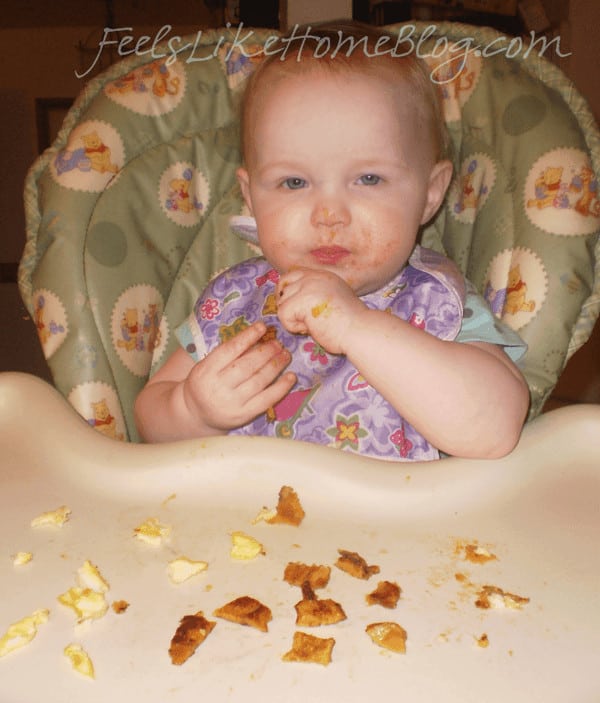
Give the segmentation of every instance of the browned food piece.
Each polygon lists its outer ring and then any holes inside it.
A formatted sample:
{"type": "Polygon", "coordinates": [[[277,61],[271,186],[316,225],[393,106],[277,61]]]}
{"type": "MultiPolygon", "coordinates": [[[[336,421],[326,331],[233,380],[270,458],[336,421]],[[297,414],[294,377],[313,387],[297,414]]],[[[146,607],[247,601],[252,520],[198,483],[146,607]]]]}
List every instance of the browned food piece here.
{"type": "Polygon", "coordinates": [[[294,489],[288,486],[283,486],[280,490],[278,503],[275,515],[266,521],[270,524],[277,524],[281,523],[295,526],[299,526],[305,516],[305,514],[297,494],[294,489]]]}
{"type": "Polygon", "coordinates": [[[372,592],[366,595],[366,600],[369,605],[380,605],[390,609],[395,608],[399,599],[401,594],[401,590],[397,583],[388,581],[380,581],[376,589],[372,592]]]}
{"type": "Polygon", "coordinates": [[[181,665],[194,653],[197,648],[206,638],[215,627],[216,623],[208,620],[203,616],[203,612],[200,611],[193,615],[185,615],[181,620],[171,641],[169,652],[172,663],[176,665],[181,665]]]}
{"type": "Polygon", "coordinates": [[[215,616],[243,625],[254,627],[264,632],[268,632],[268,623],[272,618],[271,610],[257,600],[249,596],[242,596],[228,603],[214,611],[215,616]]]}
{"type": "Polygon", "coordinates": [[[520,609],[531,600],[527,597],[524,597],[509,593],[496,586],[484,585],[478,593],[475,603],[476,607],[483,609],[499,609],[503,608],[520,609]]]}
{"type": "Polygon", "coordinates": [[[128,602],[124,600],[117,600],[112,603],[112,608],[115,613],[120,614],[121,614],[126,611],[129,606],[128,602]]]}
{"type": "Polygon", "coordinates": [[[321,638],[305,633],[298,631],[294,633],[292,649],[282,656],[282,660],[289,662],[298,662],[317,663],[326,666],[331,662],[331,655],[335,642],[335,638],[321,638]]]}
{"type": "Polygon", "coordinates": [[[478,564],[484,564],[490,561],[497,560],[497,556],[484,547],[474,543],[464,545],[464,556],[465,560],[478,564]]]}
{"type": "Polygon", "coordinates": [[[365,630],[375,644],[386,649],[400,653],[406,653],[406,646],[407,632],[398,623],[392,622],[380,622],[367,625],[365,630]]]}
{"type": "Polygon", "coordinates": [[[476,642],[479,647],[483,648],[487,648],[489,645],[489,639],[487,634],[483,633],[480,637],[476,638],[476,642]]]}
{"type": "Polygon", "coordinates": [[[346,619],[346,615],[341,605],[332,599],[304,599],[295,605],[297,615],[296,624],[305,627],[311,627],[332,624],[339,622],[346,619]]]}
{"type": "Polygon", "coordinates": [[[379,566],[375,565],[369,566],[363,557],[355,552],[351,552],[346,550],[338,549],[340,556],[336,562],[336,566],[347,573],[356,578],[367,579],[380,572],[379,566]]]}
{"type": "Polygon", "coordinates": [[[339,622],[346,619],[345,613],[340,604],[330,599],[317,599],[313,590],[307,580],[302,584],[303,600],[297,603],[295,607],[297,613],[296,624],[300,626],[308,626],[308,627],[332,624],[339,622]]]}
{"type": "Polygon", "coordinates": [[[285,569],[284,576],[284,580],[291,585],[301,587],[307,582],[313,589],[322,588],[328,584],[331,570],[329,566],[321,565],[309,565],[297,562],[289,562],[285,569]]]}

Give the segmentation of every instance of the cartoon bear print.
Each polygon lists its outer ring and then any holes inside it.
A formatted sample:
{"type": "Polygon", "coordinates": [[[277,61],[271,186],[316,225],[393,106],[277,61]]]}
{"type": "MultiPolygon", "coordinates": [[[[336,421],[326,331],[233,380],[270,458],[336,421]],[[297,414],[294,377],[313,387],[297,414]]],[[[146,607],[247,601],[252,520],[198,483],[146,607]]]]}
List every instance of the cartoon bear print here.
{"type": "Polygon", "coordinates": [[[508,279],[508,286],[507,286],[503,312],[514,315],[520,312],[533,312],[535,308],[536,304],[534,300],[527,300],[527,285],[521,275],[520,265],[517,264],[509,270],[508,279]]]}
{"type": "Polygon", "coordinates": [[[122,433],[117,432],[117,425],[116,420],[111,414],[107,401],[104,398],[96,402],[92,401],[90,403],[92,410],[92,417],[88,422],[92,427],[106,436],[113,439],[123,440],[124,437],[122,433]]]}
{"type": "Polygon", "coordinates": [[[86,158],[88,158],[92,169],[101,173],[118,173],[119,167],[111,161],[111,151],[109,147],[104,144],[101,138],[95,130],[86,134],[82,135],[82,140],[84,144],[86,158]]]}

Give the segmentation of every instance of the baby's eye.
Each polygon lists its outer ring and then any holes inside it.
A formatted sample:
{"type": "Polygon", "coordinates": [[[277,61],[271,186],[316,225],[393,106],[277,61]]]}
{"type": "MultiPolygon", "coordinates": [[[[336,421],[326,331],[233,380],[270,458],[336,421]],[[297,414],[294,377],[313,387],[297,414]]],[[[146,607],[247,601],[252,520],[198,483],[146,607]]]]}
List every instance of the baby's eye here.
{"type": "Polygon", "coordinates": [[[282,183],[283,187],[292,190],[296,189],[300,189],[306,186],[306,181],[299,177],[291,177],[286,179],[282,183]]]}
{"type": "Polygon", "coordinates": [[[381,181],[381,177],[374,174],[366,174],[361,176],[358,180],[362,185],[377,185],[381,181]]]}

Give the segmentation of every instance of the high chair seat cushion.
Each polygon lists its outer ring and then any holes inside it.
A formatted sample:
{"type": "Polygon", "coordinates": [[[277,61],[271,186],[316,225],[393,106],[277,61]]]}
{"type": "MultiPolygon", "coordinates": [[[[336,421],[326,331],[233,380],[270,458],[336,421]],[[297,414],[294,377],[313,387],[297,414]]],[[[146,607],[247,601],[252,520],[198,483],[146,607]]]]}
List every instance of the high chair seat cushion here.
{"type": "MultiPolygon", "coordinates": [[[[148,377],[179,344],[172,331],[188,316],[201,290],[216,273],[258,252],[256,247],[231,231],[229,219],[244,212],[234,173],[240,162],[237,104],[245,80],[272,30],[254,30],[240,49],[235,28],[209,31],[184,39],[195,49],[175,55],[166,47],[141,55],[132,55],[89,82],[76,101],[53,145],[32,166],[25,184],[27,241],[19,272],[20,291],[34,321],[56,385],[91,426],[111,437],[136,440],[132,402],[148,377]]],[[[535,51],[511,49],[512,58],[497,50],[510,42],[491,30],[452,24],[429,25],[419,23],[389,28],[401,38],[397,51],[412,49],[424,56],[441,88],[456,173],[443,208],[423,233],[422,244],[450,255],[490,304],[495,314],[519,333],[529,346],[523,367],[532,395],[530,418],[539,412],[569,357],[588,339],[600,309],[600,204],[597,175],[600,171],[600,135],[586,104],[563,74],[535,51]]]]}

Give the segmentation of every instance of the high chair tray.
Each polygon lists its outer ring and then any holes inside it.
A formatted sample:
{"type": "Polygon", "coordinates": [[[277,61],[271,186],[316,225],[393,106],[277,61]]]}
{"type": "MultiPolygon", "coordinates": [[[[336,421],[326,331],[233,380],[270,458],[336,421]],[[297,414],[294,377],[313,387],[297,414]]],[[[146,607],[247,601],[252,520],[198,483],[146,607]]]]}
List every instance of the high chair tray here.
{"type": "Polygon", "coordinates": [[[393,464],[355,457],[340,451],[283,440],[223,438],[155,446],[129,445],[107,438],[88,427],[53,388],[29,375],[0,373],[0,639],[10,625],[42,608],[50,611],[31,643],[0,658],[0,702],[9,703],[128,700],[163,703],[170,701],[356,701],[373,700],[591,703],[600,699],[600,406],[569,407],[541,416],[526,428],[519,446],[509,457],[494,461],[445,460],[428,464],[393,464]],[[302,597],[301,590],[283,581],[284,567],[291,561],[332,566],[330,583],[316,594],[339,602],[348,617],[340,623],[312,628],[296,627],[294,606],[302,597]],[[108,582],[107,602],[123,600],[130,605],[119,615],[110,607],[104,618],[78,624],[74,612],[56,599],[77,584],[77,570],[89,559],[108,582]],[[200,611],[217,625],[191,658],[179,667],[170,663],[168,647],[182,616],[200,611]],[[213,616],[214,609],[246,594],[259,600],[273,611],[267,633],[213,616]],[[335,640],[330,665],[283,662],[296,630],[335,640]],[[252,522],[263,506],[275,507],[281,486],[294,487],[307,514],[299,527],[252,522]],[[407,631],[405,655],[377,647],[365,632],[367,624],[394,620],[407,631]],[[381,571],[367,580],[353,578],[335,566],[339,548],[356,552],[381,571]],[[167,563],[180,555],[208,562],[207,570],[176,586],[167,577],[167,563]],[[403,590],[395,610],[367,604],[365,597],[383,580],[395,581],[403,590]],[[231,532],[251,534],[266,552],[247,562],[230,557],[231,532]],[[143,543],[133,535],[136,527],[152,516],[171,528],[170,536],[158,547],[143,543]],[[74,671],[62,651],[69,643],[79,643],[94,661],[94,681],[74,671]],[[518,608],[479,608],[483,585],[527,599],[518,608]],[[32,518],[65,505],[72,511],[64,526],[31,527],[32,518]],[[12,556],[21,551],[34,555],[30,563],[14,566],[12,556]]]}

